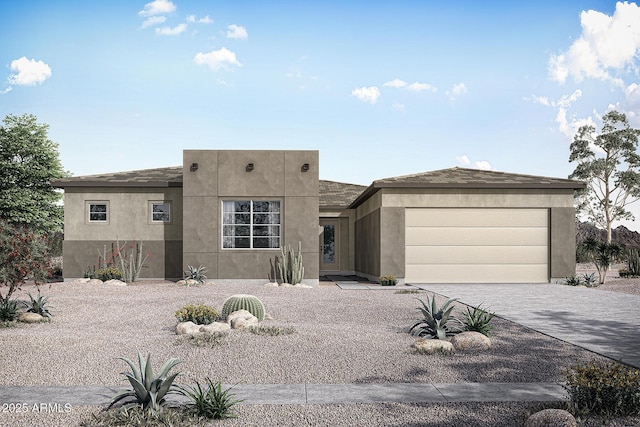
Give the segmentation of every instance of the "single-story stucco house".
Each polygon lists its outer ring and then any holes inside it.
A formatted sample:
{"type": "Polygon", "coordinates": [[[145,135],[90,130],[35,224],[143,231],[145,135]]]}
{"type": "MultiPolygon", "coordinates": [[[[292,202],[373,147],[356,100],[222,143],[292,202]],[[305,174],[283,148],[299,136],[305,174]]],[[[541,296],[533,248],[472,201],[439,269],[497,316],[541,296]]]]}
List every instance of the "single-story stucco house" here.
{"type": "Polygon", "coordinates": [[[54,181],[54,186],[64,189],[64,273],[66,280],[81,277],[86,268],[97,263],[97,250],[116,241],[143,241],[144,252],[149,254],[141,278],[180,279],[187,265],[207,267],[207,277],[217,282],[266,281],[281,245],[302,246],[306,284],[317,284],[321,275],[357,275],[376,280],[383,275],[394,275],[403,283],[543,283],[575,273],[575,228],[574,191],[586,185],[573,180],[460,168],[454,168],[377,180],[367,187],[319,179],[319,151],[183,150],[183,166],[67,178],[54,181]]]}

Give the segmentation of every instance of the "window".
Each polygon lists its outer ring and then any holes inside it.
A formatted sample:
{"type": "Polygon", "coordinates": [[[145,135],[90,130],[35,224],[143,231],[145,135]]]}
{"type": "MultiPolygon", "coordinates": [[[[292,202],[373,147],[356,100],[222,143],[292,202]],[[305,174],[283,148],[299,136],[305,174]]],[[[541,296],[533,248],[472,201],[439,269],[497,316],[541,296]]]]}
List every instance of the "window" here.
{"type": "Polygon", "coordinates": [[[280,230],[281,226],[280,201],[223,201],[223,219],[222,223],[223,248],[228,249],[272,249],[280,247],[280,230]]]}
{"type": "Polygon", "coordinates": [[[108,206],[109,208],[108,202],[87,202],[88,221],[91,222],[105,223],[108,222],[108,206]]]}
{"type": "Polygon", "coordinates": [[[171,223],[171,201],[153,201],[149,203],[151,208],[149,210],[150,214],[150,219],[152,223],[171,223]]]}

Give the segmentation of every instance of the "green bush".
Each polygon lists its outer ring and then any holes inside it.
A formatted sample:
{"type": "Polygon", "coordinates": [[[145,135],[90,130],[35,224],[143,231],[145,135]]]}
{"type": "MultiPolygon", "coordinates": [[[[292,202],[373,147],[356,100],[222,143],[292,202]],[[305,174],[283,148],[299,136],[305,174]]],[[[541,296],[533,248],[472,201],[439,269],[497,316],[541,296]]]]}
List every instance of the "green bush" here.
{"type": "Polygon", "coordinates": [[[490,323],[496,313],[489,312],[481,308],[481,305],[472,309],[468,307],[463,322],[466,331],[473,331],[481,333],[486,336],[490,334],[494,327],[490,323]]]}
{"type": "Polygon", "coordinates": [[[602,415],[633,415],[640,414],[640,370],[618,363],[610,362],[598,362],[593,361],[583,364],[578,363],[569,368],[566,375],[567,383],[566,388],[575,411],[587,412],[602,415]]]}
{"type": "Polygon", "coordinates": [[[190,321],[199,325],[205,325],[210,324],[220,319],[220,315],[215,308],[202,304],[198,305],[188,304],[177,310],[175,316],[179,322],[185,322],[190,321]]]}
{"type": "Polygon", "coordinates": [[[188,264],[188,269],[184,273],[184,280],[190,279],[198,281],[200,283],[204,283],[204,281],[207,277],[205,274],[206,268],[201,265],[198,267],[194,267],[188,264]]]}
{"type": "Polygon", "coordinates": [[[20,312],[20,308],[19,304],[17,300],[3,299],[5,300],[0,300],[0,321],[13,321],[19,316],[20,312]]]}
{"type": "Polygon", "coordinates": [[[190,402],[186,404],[187,408],[196,415],[212,419],[218,419],[235,418],[236,414],[232,412],[232,408],[238,403],[242,402],[242,400],[235,399],[235,395],[231,394],[229,389],[222,390],[222,386],[219,380],[214,383],[208,376],[204,386],[197,382],[194,387],[186,386],[179,387],[179,393],[189,398],[190,402]]]}
{"type": "Polygon", "coordinates": [[[387,275],[385,276],[381,276],[379,280],[382,286],[393,286],[397,285],[397,280],[395,276],[391,275],[387,275]]]}
{"type": "Polygon", "coordinates": [[[574,274],[569,276],[565,277],[565,284],[571,286],[577,286],[582,285],[582,277],[579,276],[574,274]]]}
{"type": "Polygon", "coordinates": [[[94,277],[103,281],[114,280],[122,280],[123,276],[121,271],[117,268],[113,266],[102,268],[97,270],[93,273],[94,277]]]}
{"type": "Polygon", "coordinates": [[[254,334],[259,335],[279,336],[284,335],[290,335],[296,332],[295,328],[291,327],[277,326],[269,325],[271,326],[261,325],[252,325],[247,328],[248,331],[254,334]]]}
{"type": "Polygon", "coordinates": [[[216,333],[200,332],[202,333],[188,334],[179,336],[175,343],[176,346],[186,343],[188,343],[194,346],[204,348],[214,348],[222,344],[227,336],[227,332],[214,332],[216,333]]]}

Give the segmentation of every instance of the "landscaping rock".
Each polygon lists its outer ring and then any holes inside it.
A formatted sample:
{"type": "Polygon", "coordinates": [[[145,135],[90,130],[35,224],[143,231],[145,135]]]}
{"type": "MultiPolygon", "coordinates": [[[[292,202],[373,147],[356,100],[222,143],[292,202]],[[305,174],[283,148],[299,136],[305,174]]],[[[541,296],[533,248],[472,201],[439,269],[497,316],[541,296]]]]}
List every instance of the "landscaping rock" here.
{"type": "Polygon", "coordinates": [[[179,285],[190,287],[193,286],[197,286],[201,284],[202,283],[197,280],[193,279],[184,279],[177,282],[175,282],[179,285]]]}
{"type": "Polygon", "coordinates": [[[573,415],[565,410],[557,409],[546,409],[532,414],[526,421],[523,427],[576,427],[577,423],[573,415]]]}
{"type": "Polygon", "coordinates": [[[120,280],[114,279],[112,279],[105,282],[104,283],[105,285],[118,286],[127,286],[127,283],[120,280]]]}
{"type": "Polygon", "coordinates": [[[284,283],[280,283],[279,286],[282,287],[293,287],[293,285],[288,283],[282,282],[284,283]]]}
{"type": "Polygon", "coordinates": [[[265,284],[264,287],[277,287],[280,285],[276,282],[269,282],[265,284]]]}
{"type": "Polygon", "coordinates": [[[258,319],[252,314],[246,310],[239,310],[234,312],[233,312],[227,316],[227,322],[232,329],[243,329],[251,325],[258,324],[258,319]]]}
{"type": "Polygon", "coordinates": [[[430,354],[441,353],[449,354],[455,352],[454,346],[448,341],[438,339],[434,339],[420,338],[412,346],[422,353],[430,354]]]}
{"type": "Polygon", "coordinates": [[[228,331],[231,327],[228,323],[216,322],[214,322],[208,325],[201,325],[199,329],[200,332],[210,333],[211,334],[215,333],[228,331]]]}
{"type": "Polygon", "coordinates": [[[88,278],[79,278],[81,279],[77,279],[72,283],[79,284],[86,284],[92,279],[88,278]]]}
{"type": "Polygon", "coordinates": [[[99,279],[91,279],[87,282],[85,282],[89,285],[102,285],[103,283],[103,281],[99,279]]]}
{"type": "Polygon", "coordinates": [[[455,335],[451,338],[451,342],[454,347],[457,351],[472,350],[488,350],[491,346],[491,340],[486,336],[478,332],[472,331],[466,331],[455,335]]]}
{"type": "Polygon", "coordinates": [[[179,323],[176,327],[176,334],[181,335],[190,334],[188,335],[199,333],[200,331],[201,325],[197,325],[190,321],[186,321],[188,322],[183,322],[179,323]]]}
{"type": "Polygon", "coordinates": [[[26,323],[39,323],[43,321],[44,317],[39,314],[30,312],[28,312],[21,314],[18,318],[19,321],[26,323]]]}
{"type": "Polygon", "coordinates": [[[293,287],[297,288],[310,289],[314,288],[312,286],[301,283],[298,284],[293,286],[293,287]]]}

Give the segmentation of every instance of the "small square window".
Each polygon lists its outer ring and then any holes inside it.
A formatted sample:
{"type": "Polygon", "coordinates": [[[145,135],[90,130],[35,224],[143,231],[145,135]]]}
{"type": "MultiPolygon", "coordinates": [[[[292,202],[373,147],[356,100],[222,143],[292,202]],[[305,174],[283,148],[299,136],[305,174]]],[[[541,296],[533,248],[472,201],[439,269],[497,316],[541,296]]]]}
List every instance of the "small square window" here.
{"type": "Polygon", "coordinates": [[[150,219],[152,223],[171,223],[171,201],[151,201],[150,204],[150,219]]]}
{"type": "Polygon", "coordinates": [[[107,223],[109,219],[109,206],[108,202],[87,202],[87,214],[88,222],[95,223],[107,223]]]}

